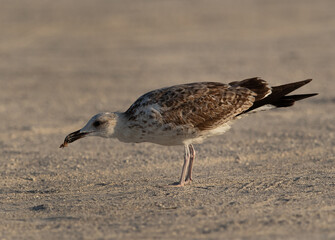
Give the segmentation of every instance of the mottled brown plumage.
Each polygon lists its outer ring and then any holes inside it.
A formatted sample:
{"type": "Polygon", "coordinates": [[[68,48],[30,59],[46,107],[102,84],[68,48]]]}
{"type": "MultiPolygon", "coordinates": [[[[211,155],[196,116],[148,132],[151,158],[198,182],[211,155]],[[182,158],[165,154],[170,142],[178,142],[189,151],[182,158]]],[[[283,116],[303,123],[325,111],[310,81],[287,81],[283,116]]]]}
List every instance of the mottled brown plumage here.
{"type": "Polygon", "coordinates": [[[274,87],[270,87],[267,82],[259,78],[252,78],[227,84],[212,82],[204,82],[185,84],[159,89],[146,93],[135,101],[125,113],[116,112],[112,113],[108,112],[95,115],[82,129],[68,135],[61,146],[62,147],[83,137],[95,135],[109,138],[114,137],[124,142],[150,142],[163,145],[185,145],[184,163],[180,180],[178,186],[182,186],[192,181],[192,168],[195,157],[195,151],[192,144],[201,142],[208,137],[221,134],[228,130],[234,120],[248,113],[271,108],[292,106],[296,101],[316,95],[317,94],[286,95],[311,81],[310,79],[302,81],[274,87]]]}
{"type": "Polygon", "coordinates": [[[234,119],[234,117],[250,108],[256,100],[261,99],[271,93],[271,89],[265,81],[258,78],[254,78],[228,84],[212,82],[202,82],[179,85],[152,91],[140,97],[125,113],[129,120],[136,121],[140,114],[139,109],[150,108],[157,108],[161,116],[160,120],[162,124],[171,124],[175,126],[186,125],[191,126],[201,131],[213,129],[234,119]]]}

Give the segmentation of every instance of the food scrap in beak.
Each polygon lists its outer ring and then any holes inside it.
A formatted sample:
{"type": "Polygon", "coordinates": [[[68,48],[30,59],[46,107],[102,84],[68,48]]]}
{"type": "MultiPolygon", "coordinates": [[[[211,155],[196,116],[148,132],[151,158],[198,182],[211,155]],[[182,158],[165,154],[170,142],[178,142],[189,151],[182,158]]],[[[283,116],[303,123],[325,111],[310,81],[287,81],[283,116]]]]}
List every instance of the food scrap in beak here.
{"type": "Polygon", "coordinates": [[[80,132],[80,130],[79,130],[77,131],[76,131],[67,135],[65,139],[64,138],[64,142],[60,145],[60,148],[63,148],[68,146],[68,144],[73,142],[84,137],[89,133],[85,132],[80,132]]]}
{"type": "Polygon", "coordinates": [[[59,148],[63,148],[68,146],[68,144],[64,139],[64,143],[61,144],[59,148]]]}

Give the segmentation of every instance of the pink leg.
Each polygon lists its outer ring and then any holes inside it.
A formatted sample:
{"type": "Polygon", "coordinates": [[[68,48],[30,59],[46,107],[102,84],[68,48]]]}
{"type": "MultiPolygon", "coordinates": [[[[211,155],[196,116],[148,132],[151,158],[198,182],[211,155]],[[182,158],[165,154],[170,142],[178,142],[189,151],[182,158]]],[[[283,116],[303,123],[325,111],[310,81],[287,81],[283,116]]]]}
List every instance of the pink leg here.
{"type": "Polygon", "coordinates": [[[185,185],[185,180],[186,176],[189,166],[190,158],[190,154],[189,145],[185,145],[184,148],[185,153],[184,156],[184,163],[182,168],[182,172],[179,183],[176,185],[170,185],[176,187],[181,187],[185,185]]]}
{"type": "Polygon", "coordinates": [[[183,186],[185,183],[186,172],[189,166],[190,160],[190,154],[189,145],[185,145],[184,148],[185,153],[184,158],[184,164],[183,164],[181,177],[179,183],[180,186],[183,186]]]}
{"type": "Polygon", "coordinates": [[[193,164],[196,154],[194,148],[192,144],[189,145],[190,157],[190,162],[189,164],[188,171],[186,179],[186,183],[190,183],[192,180],[192,172],[193,164]]]}

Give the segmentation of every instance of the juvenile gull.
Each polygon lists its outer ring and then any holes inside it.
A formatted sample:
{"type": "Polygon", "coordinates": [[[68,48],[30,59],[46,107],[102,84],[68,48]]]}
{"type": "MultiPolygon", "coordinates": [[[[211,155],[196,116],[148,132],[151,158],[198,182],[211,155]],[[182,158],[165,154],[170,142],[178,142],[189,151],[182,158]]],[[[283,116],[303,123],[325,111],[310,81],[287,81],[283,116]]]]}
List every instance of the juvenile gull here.
{"type": "Polygon", "coordinates": [[[180,179],[176,186],[183,186],[192,181],[192,170],[195,154],[193,143],[201,143],[206,137],[222,134],[228,130],[233,121],[253,112],[275,108],[292,106],[296,101],[316,95],[316,93],[308,94],[286,95],[310,82],[311,79],[278,86],[272,87],[265,81],[259,78],[251,78],[240,81],[232,82],[228,84],[213,82],[203,82],[183,84],[155,90],[145,94],[136,100],[126,112],[104,112],[93,116],[83,128],[66,136],[61,148],[65,147],[70,143],[87,136],[98,136],[108,138],[116,138],[123,142],[149,142],[164,145],[184,145],[184,162],[180,179]]]}

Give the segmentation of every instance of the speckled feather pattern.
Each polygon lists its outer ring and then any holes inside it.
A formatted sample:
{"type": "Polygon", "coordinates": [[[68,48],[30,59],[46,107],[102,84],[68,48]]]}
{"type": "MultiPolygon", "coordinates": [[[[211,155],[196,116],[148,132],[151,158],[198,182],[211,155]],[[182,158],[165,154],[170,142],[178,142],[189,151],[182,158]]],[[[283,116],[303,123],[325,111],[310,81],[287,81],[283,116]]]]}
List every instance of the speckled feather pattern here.
{"type": "MultiPolygon", "coordinates": [[[[189,139],[203,138],[218,133],[222,133],[222,131],[214,131],[223,127],[227,129],[231,121],[239,114],[249,109],[253,104],[256,99],[261,99],[271,93],[271,89],[265,81],[258,78],[253,78],[227,84],[212,82],[202,82],[178,85],[166,88],[156,90],[146,93],[137,100],[131,106],[124,114],[128,121],[128,127],[139,133],[138,141],[160,141],[156,138],[160,138],[163,144],[165,136],[173,141],[182,143],[189,139]]],[[[171,145],[167,141],[165,144],[171,145]]]]}
{"type": "Polygon", "coordinates": [[[163,145],[184,145],[184,162],[180,179],[176,186],[180,187],[192,182],[192,167],[196,155],[193,144],[200,143],[206,138],[215,135],[220,135],[227,131],[234,120],[249,113],[276,107],[290,107],[297,101],[317,95],[316,93],[309,94],[287,95],[296,89],[310,82],[310,79],[278,86],[270,87],[267,82],[259,78],[251,78],[227,84],[212,82],[203,82],[177,85],[148,92],[135,101],[126,112],[106,112],[97,114],[91,118],[83,128],[67,135],[61,148],[65,147],[70,143],[87,136],[97,136],[109,138],[116,138],[121,141],[134,143],[147,142],[163,145]]]}

